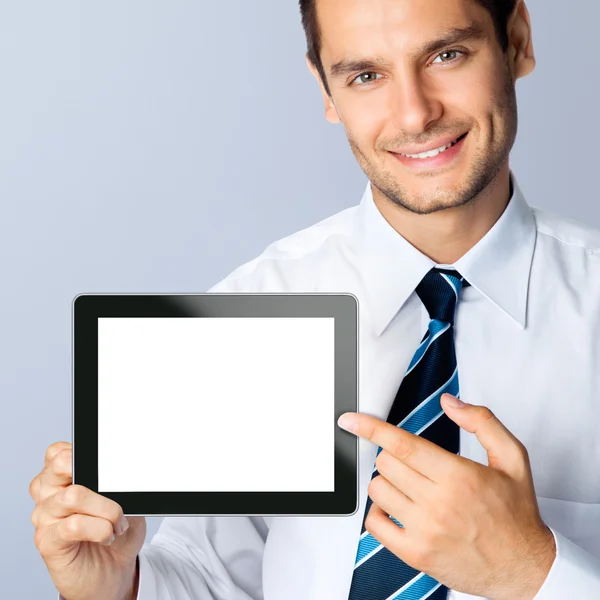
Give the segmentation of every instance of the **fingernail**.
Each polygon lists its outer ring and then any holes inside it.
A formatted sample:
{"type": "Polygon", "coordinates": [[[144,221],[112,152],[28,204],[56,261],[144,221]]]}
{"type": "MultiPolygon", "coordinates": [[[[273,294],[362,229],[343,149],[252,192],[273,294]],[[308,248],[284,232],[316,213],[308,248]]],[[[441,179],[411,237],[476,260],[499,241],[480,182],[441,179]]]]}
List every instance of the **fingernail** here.
{"type": "Polygon", "coordinates": [[[120,520],[117,531],[117,535],[121,535],[126,532],[129,526],[129,523],[125,516],[123,515],[120,520]]]}
{"type": "Polygon", "coordinates": [[[106,545],[111,545],[115,538],[114,534],[112,535],[111,536],[106,543],[106,545]]]}
{"type": "Polygon", "coordinates": [[[355,433],[358,431],[358,424],[354,418],[351,414],[344,414],[339,417],[337,422],[339,427],[350,432],[355,433]]]}
{"type": "Polygon", "coordinates": [[[447,404],[453,407],[458,408],[462,408],[467,405],[466,404],[458,398],[449,394],[445,393],[444,398],[447,404]]]}

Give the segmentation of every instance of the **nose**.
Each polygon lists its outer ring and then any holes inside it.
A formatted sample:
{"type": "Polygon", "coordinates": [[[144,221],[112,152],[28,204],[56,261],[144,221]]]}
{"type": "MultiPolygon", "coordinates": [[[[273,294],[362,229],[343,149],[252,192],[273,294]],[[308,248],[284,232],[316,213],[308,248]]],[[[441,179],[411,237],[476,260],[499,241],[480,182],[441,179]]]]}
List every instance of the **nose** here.
{"type": "Polygon", "coordinates": [[[411,73],[404,75],[394,83],[391,101],[391,112],[394,124],[397,129],[409,134],[416,135],[425,131],[431,123],[439,119],[443,112],[443,105],[433,89],[416,73],[411,73]]]}

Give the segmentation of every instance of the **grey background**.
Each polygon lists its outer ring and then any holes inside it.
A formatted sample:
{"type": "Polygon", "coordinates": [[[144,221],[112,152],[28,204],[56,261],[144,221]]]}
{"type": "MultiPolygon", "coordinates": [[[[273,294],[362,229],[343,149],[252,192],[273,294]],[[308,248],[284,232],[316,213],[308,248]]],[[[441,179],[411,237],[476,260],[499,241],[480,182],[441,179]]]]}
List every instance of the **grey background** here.
{"type": "MultiPolygon", "coordinates": [[[[81,292],[203,292],[271,242],[358,202],[366,182],[349,149],[342,127],[326,123],[318,89],[304,62],[305,45],[295,0],[209,2],[138,0],[100,2],[0,0],[0,400],[2,404],[1,507],[0,579],[3,598],[56,598],[55,589],[34,544],[29,483],[42,467],[46,447],[57,440],[71,440],[71,300],[81,292]]],[[[600,5],[577,0],[529,0],[538,64],[535,74],[518,84],[520,131],[512,163],[529,203],[600,227],[600,208],[597,193],[597,27],[600,5]]],[[[148,540],[162,519],[149,518],[148,540]]]]}

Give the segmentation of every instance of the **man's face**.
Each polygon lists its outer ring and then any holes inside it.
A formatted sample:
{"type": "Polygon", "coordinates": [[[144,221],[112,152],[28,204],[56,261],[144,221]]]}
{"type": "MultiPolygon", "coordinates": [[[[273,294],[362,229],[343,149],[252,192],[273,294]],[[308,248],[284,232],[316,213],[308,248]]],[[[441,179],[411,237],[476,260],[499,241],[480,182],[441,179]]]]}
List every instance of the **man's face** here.
{"type": "Polygon", "coordinates": [[[361,167],[375,187],[395,203],[415,213],[429,213],[465,204],[482,192],[505,165],[516,136],[517,118],[514,82],[506,55],[502,52],[490,14],[473,0],[317,0],[318,19],[322,36],[321,56],[331,94],[327,119],[342,122],[352,149],[361,167]],[[414,156],[430,150],[436,155],[425,158],[414,156]],[[436,152],[452,143],[447,150],[436,152]]]}

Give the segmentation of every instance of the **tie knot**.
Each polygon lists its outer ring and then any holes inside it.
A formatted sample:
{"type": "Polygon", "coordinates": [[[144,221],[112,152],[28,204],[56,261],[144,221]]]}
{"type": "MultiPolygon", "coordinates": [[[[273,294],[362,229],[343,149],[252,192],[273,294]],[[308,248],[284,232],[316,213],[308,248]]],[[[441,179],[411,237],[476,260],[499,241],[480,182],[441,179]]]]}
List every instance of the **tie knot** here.
{"type": "Polygon", "coordinates": [[[431,319],[436,319],[444,322],[453,324],[457,301],[462,287],[466,287],[470,285],[457,271],[432,268],[425,276],[416,288],[416,292],[425,306],[431,319]]]}

